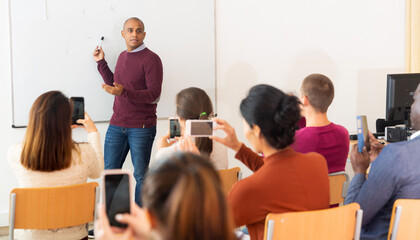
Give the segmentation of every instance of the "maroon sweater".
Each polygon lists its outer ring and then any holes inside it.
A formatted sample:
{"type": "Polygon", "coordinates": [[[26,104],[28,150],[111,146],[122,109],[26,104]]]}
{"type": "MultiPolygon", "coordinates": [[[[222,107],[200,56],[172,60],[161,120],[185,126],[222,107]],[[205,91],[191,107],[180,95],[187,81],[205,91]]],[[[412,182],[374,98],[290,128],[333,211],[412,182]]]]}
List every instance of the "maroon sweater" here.
{"type": "Polygon", "coordinates": [[[163,70],[162,63],[158,55],[146,48],[141,51],[132,53],[123,50],[119,57],[115,69],[115,73],[113,73],[108,66],[107,62],[103,59],[97,62],[99,71],[106,84],[113,86],[113,81],[124,86],[121,96],[115,96],[113,108],[113,115],[109,123],[120,127],[137,128],[147,128],[156,126],[157,122],[156,110],[157,104],[153,103],[157,100],[161,93],[161,89],[163,76],[163,70]]]}
{"type": "Polygon", "coordinates": [[[347,130],[342,126],[331,123],[329,125],[318,127],[305,127],[298,130],[295,135],[295,142],[291,146],[295,151],[303,153],[316,152],[324,156],[327,162],[329,173],[344,171],[349,151],[349,135],[347,130]]]}

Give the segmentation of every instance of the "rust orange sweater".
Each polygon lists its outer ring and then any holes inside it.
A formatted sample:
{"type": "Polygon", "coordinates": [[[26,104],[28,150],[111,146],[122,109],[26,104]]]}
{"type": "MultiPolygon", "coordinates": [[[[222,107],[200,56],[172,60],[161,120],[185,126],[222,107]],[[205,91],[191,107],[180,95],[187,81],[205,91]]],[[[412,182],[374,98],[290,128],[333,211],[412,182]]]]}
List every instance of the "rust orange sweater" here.
{"type": "Polygon", "coordinates": [[[233,211],[235,223],[238,226],[246,225],[250,234],[251,240],[263,240],[264,230],[265,218],[268,213],[279,213],[297,211],[315,210],[329,208],[329,187],[328,170],[325,158],[321,155],[317,153],[308,153],[304,154],[295,152],[292,148],[288,148],[267,157],[263,158],[244,145],[243,144],[235,157],[241,161],[252,170],[254,174],[236,183],[233,187],[228,196],[229,205],[233,211]]]}

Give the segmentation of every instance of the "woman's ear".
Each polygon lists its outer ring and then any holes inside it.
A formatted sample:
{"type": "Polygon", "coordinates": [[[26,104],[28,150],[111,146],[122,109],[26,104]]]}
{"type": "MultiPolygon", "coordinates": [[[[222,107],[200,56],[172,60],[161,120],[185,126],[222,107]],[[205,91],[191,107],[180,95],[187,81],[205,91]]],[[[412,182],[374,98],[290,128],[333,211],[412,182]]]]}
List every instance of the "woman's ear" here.
{"type": "Polygon", "coordinates": [[[255,124],[254,123],[252,128],[253,129],[251,129],[255,137],[260,138],[262,137],[261,132],[261,130],[259,126],[255,124]]]}
{"type": "Polygon", "coordinates": [[[154,215],[147,209],[145,209],[145,212],[146,218],[150,224],[152,230],[157,228],[157,221],[154,215]]]}

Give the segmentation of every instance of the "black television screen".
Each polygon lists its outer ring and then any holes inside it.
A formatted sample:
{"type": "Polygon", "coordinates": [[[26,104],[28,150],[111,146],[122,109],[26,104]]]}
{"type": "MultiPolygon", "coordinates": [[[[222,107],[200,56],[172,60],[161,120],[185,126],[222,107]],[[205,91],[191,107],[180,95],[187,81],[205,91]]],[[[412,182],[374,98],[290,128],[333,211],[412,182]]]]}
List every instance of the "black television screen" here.
{"type": "Polygon", "coordinates": [[[386,106],[386,121],[404,121],[408,125],[410,125],[410,110],[413,100],[414,93],[417,87],[420,83],[420,73],[408,74],[387,74],[387,83],[386,106]]]}

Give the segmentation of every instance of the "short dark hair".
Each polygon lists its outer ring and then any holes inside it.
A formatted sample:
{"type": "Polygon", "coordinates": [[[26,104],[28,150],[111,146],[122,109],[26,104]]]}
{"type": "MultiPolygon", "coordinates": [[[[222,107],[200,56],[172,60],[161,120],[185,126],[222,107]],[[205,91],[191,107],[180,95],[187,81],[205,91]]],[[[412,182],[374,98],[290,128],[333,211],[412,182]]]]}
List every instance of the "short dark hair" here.
{"type": "Polygon", "coordinates": [[[277,149],[281,149],[286,147],[293,143],[297,125],[301,117],[300,112],[300,103],[298,98],[294,96],[286,94],[280,90],[270,85],[261,84],[253,87],[250,90],[247,97],[243,99],[240,105],[240,110],[243,117],[252,129],[254,124],[260,127],[262,134],[271,146],[277,149]]]}
{"type": "Polygon", "coordinates": [[[315,111],[323,113],[327,112],[328,108],[332,102],[334,97],[334,86],[331,80],[327,76],[320,74],[311,74],[304,79],[302,85],[301,90],[302,94],[306,96],[310,104],[315,110],[315,111]]]}

